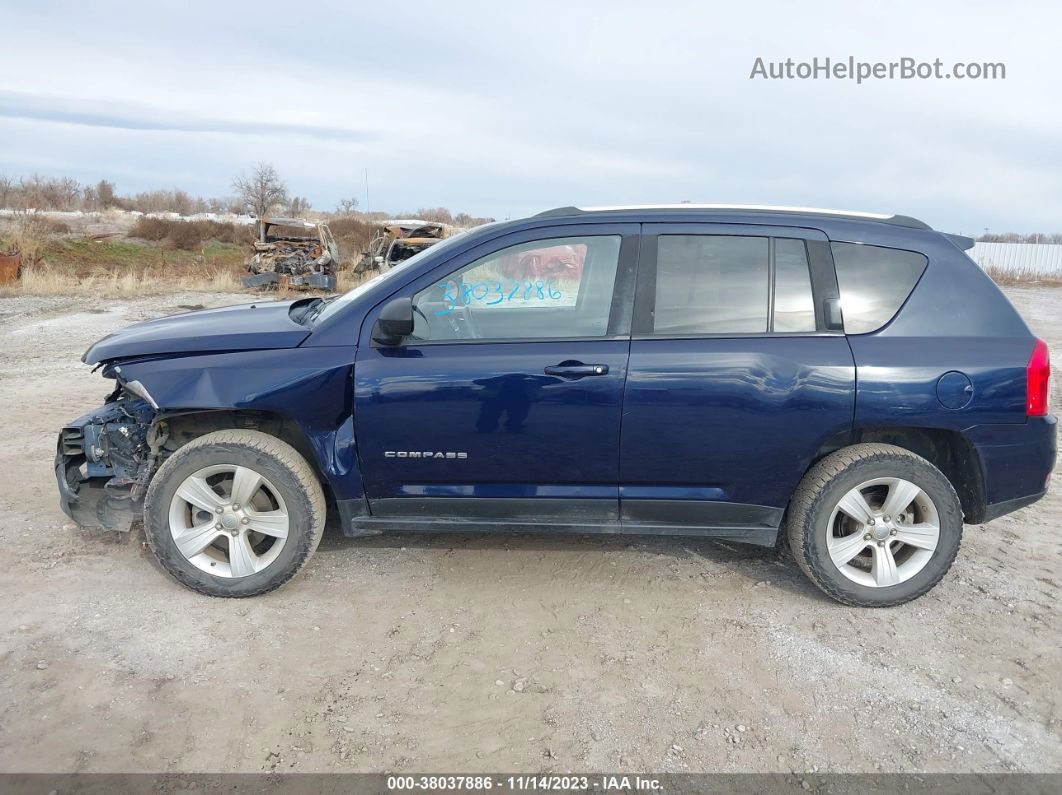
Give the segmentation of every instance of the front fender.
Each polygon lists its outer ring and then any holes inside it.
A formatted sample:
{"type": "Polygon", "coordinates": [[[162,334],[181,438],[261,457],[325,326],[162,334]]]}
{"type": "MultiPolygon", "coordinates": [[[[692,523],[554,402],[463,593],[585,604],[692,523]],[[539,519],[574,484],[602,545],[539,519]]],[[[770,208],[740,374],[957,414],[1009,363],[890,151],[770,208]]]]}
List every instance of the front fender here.
{"type": "Polygon", "coordinates": [[[352,376],[356,347],[326,347],[234,352],[177,357],[155,358],[115,363],[110,369],[121,382],[157,407],[161,417],[180,413],[215,410],[243,410],[268,412],[297,424],[310,445],[317,464],[338,500],[362,499],[364,495],[356,453],[352,417],[353,399],[352,376]]]}

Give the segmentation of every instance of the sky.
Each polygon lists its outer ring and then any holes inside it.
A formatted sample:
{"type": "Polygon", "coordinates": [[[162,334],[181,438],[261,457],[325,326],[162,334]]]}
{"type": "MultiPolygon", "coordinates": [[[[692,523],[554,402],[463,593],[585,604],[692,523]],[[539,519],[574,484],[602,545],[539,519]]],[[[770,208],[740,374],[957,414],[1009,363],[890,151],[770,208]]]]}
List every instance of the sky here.
{"type": "Polygon", "coordinates": [[[173,187],[204,196],[230,195],[233,176],[262,160],[273,164],[291,189],[329,211],[343,198],[356,197],[364,209],[399,211],[438,206],[496,218],[517,217],[552,207],[686,201],[814,206],[914,215],[947,232],[1062,232],[1062,87],[1058,39],[1062,9],[1058,2],[631,2],[322,2],[64,2],[1,0],[6,35],[0,51],[0,174],[70,176],[89,184],[106,177],[123,193],[173,187]],[[860,61],[931,60],[1005,63],[1004,80],[750,80],[757,57],[767,62],[850,57],[860,61]]]}

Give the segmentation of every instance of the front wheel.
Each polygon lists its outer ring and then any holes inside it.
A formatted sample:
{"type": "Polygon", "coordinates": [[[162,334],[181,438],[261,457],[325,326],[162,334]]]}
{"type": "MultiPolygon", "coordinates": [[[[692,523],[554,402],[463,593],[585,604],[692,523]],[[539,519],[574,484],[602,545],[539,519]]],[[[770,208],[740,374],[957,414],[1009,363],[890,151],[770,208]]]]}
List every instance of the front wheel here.
{"type": "Polygon", "coordinates": [[[164,569],[185,586],[211,596],[244,597],[269,592],[291,579],[306,563],[321,539],[325,517],[325,502],[320,483],[306,460],[291,446],[269,434],[246,430],[225,430],[206,434],[181,447],[161,465],[147,492],[144,511],[145,533],[149,546],[164,569]]]}
{"type": "Polygon", "coordinates": [[[809,471],[793,496],[788,513],[787,528],[790,546],[799,566],[820,589],[840,602],[854,606],[883,607],[899,605],[924,595],[942,579],[956,557],[962,536],[963,518],[960,501],[948,479],[930,462],[911,452],[891,445],[870,443],[855,445],[827,456],[809,471]]]}

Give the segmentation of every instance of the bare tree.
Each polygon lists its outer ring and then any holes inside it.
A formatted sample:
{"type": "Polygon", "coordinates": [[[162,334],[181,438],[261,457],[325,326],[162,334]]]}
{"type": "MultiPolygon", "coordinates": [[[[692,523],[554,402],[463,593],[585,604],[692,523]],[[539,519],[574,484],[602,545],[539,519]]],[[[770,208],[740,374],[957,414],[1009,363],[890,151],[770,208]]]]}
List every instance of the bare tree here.
{"type": "Polygon", "coordinates": [[[449,209],[444,207],[438,207],[434,208],[422,208],[417,211],[416,217],[426,220],[444,223],[453,223],[453,218],[449,209]]]}
{"type": "Polygon", "coordinates": [[[0,175],[0,208],[9,208],[13,199],[16,188],[15,183],[13,179],[4,175],[0,175]]]}
{"type": "Polygon", "coordinates": [[[229,213],[236,214],[240,212],[242,208],[242,203],[238,198],[232,197],[215,197],[205,200],[207,211],[218,214],[222,214],[229,213]]]}
{"type": "Polygon", "coordinates": [[[341,199],[337,206],[337,212],[342,214],[353,215],[356,211],[360,204],[358,199],[353,197],[341,199]]]}
{"type": "Polygon", "coordinates": [[[249,175],[241,172],[233,181],[232,186],[243,206],[247,211],[260,218],[269,215],[275,208],[286,205],[288,201],[287,188],[272,165],[260,161],[249,175]]]}
{"type": "Polygon", "coordinates": [[[310,202],[304,197],[296,196],[291,198],[286,207],[286,214],[294,218],[302,218],[311,209],[310,202]]]}
{"type": "Polygon", "coordinates": [[[47,178],[34,173],[31,177],[21,179],[18,189],[22,196],[20,203],[23,209],[54,210],[69,210],[78,208],[82,194],[82,188],[76,180],[67,177],[57,178],[47,178]]]}
{"type": "Polygon", "coordinates": [[[101,209],[106,209],[112,206],[120,206],[116,193],[114,183],[102,178],[95,188],[96,198],[101,209]]]}
{"type": "Polygon", "coordinates": [[[979,242],[1010,243],[1038,243],[1057,244],[1062,243],[1062,234],[1056,233],[1046,233],[1040,232],[1024,234],[1020,233],[989,233],[987,232],[976,237],[975,240],[979,242]]]}

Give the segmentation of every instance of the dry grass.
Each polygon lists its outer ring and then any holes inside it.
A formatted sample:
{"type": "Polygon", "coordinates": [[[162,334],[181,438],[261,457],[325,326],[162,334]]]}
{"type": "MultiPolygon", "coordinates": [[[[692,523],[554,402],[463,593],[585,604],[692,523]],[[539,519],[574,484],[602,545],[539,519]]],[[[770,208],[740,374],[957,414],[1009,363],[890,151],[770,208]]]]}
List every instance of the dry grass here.
{"type": "Polygon", "coordinates": [[[1000,286],[1031,286],[1062,287],[1062,273],[1051,273],[1045,274],[1025,269],[1019,270],[1004,270],[990,266],[985,268],[985,272],[1000,286]]]}
{"type": "MultiPolygon", "coordinates": [[[[132,237],[99,239],[65,233],[53,227],[53,223],[39,213],[19,213],[0,222],[0,252],[21,251],[22,259],[21,279],[13,284],[0,285],[0,296],[81,295],[107,297],[129,297],[166,294],[181,291],[208,292],[246,292],[241,283],[251,229],[210,222],[173,221],[166,219],[141,219],[132,237]]],[[[365,280],[344,267],[338,275],[338,291],[345,292],[365,280]]],[[[367,224],[339,224],[348,237],[356,238],[372,228],[367,224]]],[[[306,292],[284,291],[285,295],[271,294],[275,297],[300,297],[306,292]]],[[[256,292],[246,291],[252,301],[256,292]]]]}
{"type": "Polygon", "coordinates": [[[43,216],[35,213],[20,212],[15,214],[5,225],[0,236],[0,253],[19,252],[24,263],[36,263],[40,261],[50,236],[54,233],[53,223],[43,216]]]}
{"type": "Polygon", "coordinates": [[[349,291],[371,278],[371,275],[361,274],[354,274],[350,269],[337,274],[337,292],[344,293],[349,291]]]}
{"type": "MultiPolygon", "coordinates": [[[[83,275],[64,267],[55,267],[44,262],[36,265],[23,266],[21,280],[12,284],[0,286],[0,297],[29,296],[62,296],[81,295],[97,297],[130,297],[160,295],[178,292],[206,292],[247,293],[249,301],[261,293],[244,289],[240,280],[244,273],[241,269],[223,266],[204,266],[194,269],[188,268],[177,271],[170,269],[163,271],[155,268],[110,270],[102,269],[83,275]]],[[[346,271],[339,274],[337,292],[346,292],[363,282],[367,277],[346,271]]],[[[289,289],[269,294],[271,298],[294,299],[317,293],[289,289]]]]}
{"type": "Polygon", "coordinates": [[[179,274],[159,272],[151,269],[112,271],[98,271],[88,275],[79,275],[69,270],[42,263],[23,267],[19,282],[0,287],[0,298],[22,295],[43,296],[70,295],[84,295],[96,297],[129,297],[164,294],[182,291],[205,292],[238,292],[243,290],[238,273],[230,268],[213,268],[205,267],[198,271],[187,271],[179,274]]]}
{"type": "Polygon", "coordinates": [[[101,241],[60,237],[43,227],[41,216],[25,215],[4,227],[0,248],[18,250],[22,255],[21,278],[13,284],[0,286],[0,296],[88,295],[106,297],[127,297],[164,294],[179,291],[221,292],[242,290],[244,248],[235,244],[210,240],[191,250],[173,250],[159,245],[128,240],[107,240],[101,241]]]}

